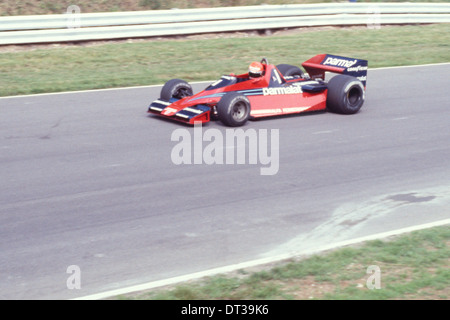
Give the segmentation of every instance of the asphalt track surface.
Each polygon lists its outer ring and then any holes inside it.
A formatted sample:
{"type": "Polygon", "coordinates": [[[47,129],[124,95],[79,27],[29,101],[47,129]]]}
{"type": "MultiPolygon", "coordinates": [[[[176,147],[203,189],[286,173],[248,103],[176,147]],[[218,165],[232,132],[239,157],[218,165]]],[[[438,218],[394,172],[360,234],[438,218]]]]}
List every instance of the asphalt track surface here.
{"type": "MultiPolygon", "coordinates": [[[[137,88],[4,98],[0,98],[0,299],[69,299],[242,262],[287,252],[294,252],[320,245],[449,218],[450,188],[450,106],[448,90],[450,86],[450,64],[369,70],[366,103],[358,114],[350,116],[323,113],[248,122],[244,129],[279,129],[279,171],[273,175],[260,175],[261,164],[174,165],[170,155],[177,142],[171,141],[173,131],[180,128],[192,133],[193,128],[147,115],[147,105],[159,96],[159,87],[137,88]],[[70,265],[79,266],[81,289],[68,289],[67,281],[72,274],[67,272],[70,265]]],[[[223,132],[227,129],[219,122],[210,122],[203,130],[214,128],[223,132]]],[[[200,91],[206,84],[196,84],[193,89],[200,91]]]]}

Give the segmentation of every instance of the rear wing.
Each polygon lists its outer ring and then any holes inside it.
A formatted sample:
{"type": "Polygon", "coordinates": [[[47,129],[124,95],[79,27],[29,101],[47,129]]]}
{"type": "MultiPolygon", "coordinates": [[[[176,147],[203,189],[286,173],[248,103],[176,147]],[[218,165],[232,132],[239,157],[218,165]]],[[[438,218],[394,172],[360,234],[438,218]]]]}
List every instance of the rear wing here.
{"type": "Polygon", "coordinates": [[[306,71],[307,71],[311,78],[314,79],[318,78],[325,79],[325,71],[336,73],[349,75],[358,78],[363,84],[365,88],[366,86],[368,64],[368,60],[357,59],[333,55],[327,54],[319,54],[301,64],[306,71]]]}

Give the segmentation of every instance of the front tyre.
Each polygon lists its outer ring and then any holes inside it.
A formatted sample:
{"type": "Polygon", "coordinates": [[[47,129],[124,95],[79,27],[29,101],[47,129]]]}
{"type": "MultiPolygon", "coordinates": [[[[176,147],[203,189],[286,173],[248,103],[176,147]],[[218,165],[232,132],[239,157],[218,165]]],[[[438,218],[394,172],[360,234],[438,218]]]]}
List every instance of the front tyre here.
{"type": "Polygon", "coordinates": [[[330,110],[337,113],[346,114],[353,114],[358,112],[362,106],[365,100],[365,90],[361,81],[354,77],[346,75],[337,75],[328,81],[327,108],[330,110]]]}
{"type": "Polygon", "coordinates": [[[172,98],[177,99],[181,99],[188,96],[192,96],[193,95],[193,91],[191,85],[185,81],[180,79],[174,79],[167,81],[164,85],[161,90],[160,97],[161,100],[166,101],[170,101],[172,98]]]}
{"type": "Polygon", "coordinates": [[[244,125],[247,121],[250,115],[251,105],[250,107],[250,102],[247,97],[241,94],[235,92],[231,92],[224,95],[218,103],[217,106],[217,111],[219,120],[226,125],[229,126],[235,127],[244,125]]]}

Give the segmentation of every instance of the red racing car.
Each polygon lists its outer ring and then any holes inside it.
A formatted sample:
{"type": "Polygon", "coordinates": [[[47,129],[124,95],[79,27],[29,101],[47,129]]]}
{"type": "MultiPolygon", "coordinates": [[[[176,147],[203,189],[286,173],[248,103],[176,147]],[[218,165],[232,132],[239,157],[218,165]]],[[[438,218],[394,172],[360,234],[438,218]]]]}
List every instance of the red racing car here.
{"type": "Polygon", "coordinates": [[[259,62],[252,63],[249,68],[249,72],[238,75],[231,74],[222,76],[219,80],[211,84],[201,92],[194,94],[191,85],[181,79],[172,79],[165,83],[161,90],[160,98],[150,104],[147,112],[191,124],[198,122],[206,122],[216,118],[228,126],[241,126],[245,124],[247,119],[323,110],[327,109],[336,113],[351,114],[357,113],[364,103],[368,64],[367,60],[356,59],[326,54],[320,54],[304,62],[302,66],[307,73],[304,73],[300,67],[286,64],[272,65],[264,58],[259,62]],[[339,73],[327,82],[325,80],[325,72],[339,73]]]}

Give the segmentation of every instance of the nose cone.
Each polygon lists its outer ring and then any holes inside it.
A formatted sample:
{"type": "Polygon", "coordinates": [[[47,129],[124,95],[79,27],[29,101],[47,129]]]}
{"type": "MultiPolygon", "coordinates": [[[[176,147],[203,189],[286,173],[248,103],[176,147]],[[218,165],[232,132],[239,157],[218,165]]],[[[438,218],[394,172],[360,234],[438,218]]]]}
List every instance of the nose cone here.
{"type": "Polygon", "coordinates": [[[167,116],[171,116],[175,115],[175,113],[179,110],[174,108],[168,107],[164,109],[161,113],[163,115],[167,116]]]}

